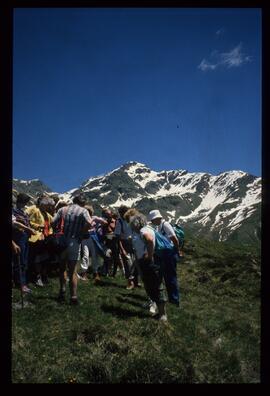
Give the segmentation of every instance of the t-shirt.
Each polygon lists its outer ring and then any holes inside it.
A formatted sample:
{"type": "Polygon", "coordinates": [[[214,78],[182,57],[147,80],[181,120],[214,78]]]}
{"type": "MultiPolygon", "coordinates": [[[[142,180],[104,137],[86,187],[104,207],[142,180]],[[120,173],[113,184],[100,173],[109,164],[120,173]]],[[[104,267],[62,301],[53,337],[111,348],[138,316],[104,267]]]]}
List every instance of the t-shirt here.
{"type": "Polygon", "coordinates": [[[176,237],[175,231],[174,230],[170,223],[164,220],[163,219],[161,223],[158,227],[158,231],[160,232],[170,240],[171,237],[174,236],[176,237]]]}
{"type": "Polygon", "coordinates": [[[71,238],[78,238],[82,236],[81,233],[84,227],[87,223],[91,223],[91,218],[89,214],[88,210],[76,204],[72,204],[71,206],[65,207],[59,209],[53,220],[53,224],[59,224],[61,220],[62,216],[64,216],[64,233],[66,237],[71,238]]]}
{"type": "Polygon", "coordinates": [[[128,223],[123,219],[119,218],[118,220],[117,218],[115,230],[114,232],[116,236],[120,236],[120,239],[129,239],[132,235],[132,231],[128,223]]]}
{"type": "Polygon", "coordinates": [[[141,259],[147,251],[145,239],[143,237],[144,234],[147,233],[151,235],[153,239],[154,245],[155,248],[155,235],[154,230],[146,226],[140,230],[140,233],[133,232],[132,235],[132,243],[135,254],[137,259],[141,259]]]}
{"type": "MultiPolygon", "coordinates": [[[[15,208],[13,208],[12,211],[12,215],[15,216],[16,220],[17,221],[28,227],[30,227],[30,223],[28,214],[26,213],[21,209],[15,208]]],[[[27,232],[23,230],[17,228],[13,228],[13,238],[15,241],[15,242],[22,236],[26,234],[27,234],[27,232]]]]}

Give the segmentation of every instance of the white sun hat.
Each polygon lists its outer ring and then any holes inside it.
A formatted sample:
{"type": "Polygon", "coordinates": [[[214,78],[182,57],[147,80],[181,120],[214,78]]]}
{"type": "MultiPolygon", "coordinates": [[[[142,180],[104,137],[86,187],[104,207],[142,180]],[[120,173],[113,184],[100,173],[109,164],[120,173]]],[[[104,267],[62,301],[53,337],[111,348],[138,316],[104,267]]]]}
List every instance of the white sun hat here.
{"type": "Polygon", "coordinates": [[[160,212],[159,210],[154,210],[150,211],[148,216],[148,220],[151,221],[158,218],[163,218],[163,217],[160,212]]]}

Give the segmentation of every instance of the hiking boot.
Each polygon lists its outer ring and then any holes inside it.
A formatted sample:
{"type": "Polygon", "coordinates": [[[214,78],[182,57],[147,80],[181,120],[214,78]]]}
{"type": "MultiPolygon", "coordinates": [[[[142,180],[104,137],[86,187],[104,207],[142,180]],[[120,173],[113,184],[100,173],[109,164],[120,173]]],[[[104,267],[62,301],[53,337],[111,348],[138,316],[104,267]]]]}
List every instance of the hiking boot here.
{"type": "Polygon", "coordinates": [[[41,278],[38,278],[35,283],[35,285],[40,287],[44,287],[44,285],[41,278]]]}
{"type": "Polygon", "coordinates": [[[132,280],[128,280],[128,286],[126,288],[127,290],[131,290],[135,288],[134,282],[132,280]]]}
{"type": "Polygon", "coordinates": [[[70,300],[70,305],[79,305],[79,302],[77,297],[71,297],[70,300]]]}
{"type": "Polygon", "coordinates": [[[99,274],[95,274],[94,279],[94,283],[96,284],[100,283],[101,280],[99,274]]]}

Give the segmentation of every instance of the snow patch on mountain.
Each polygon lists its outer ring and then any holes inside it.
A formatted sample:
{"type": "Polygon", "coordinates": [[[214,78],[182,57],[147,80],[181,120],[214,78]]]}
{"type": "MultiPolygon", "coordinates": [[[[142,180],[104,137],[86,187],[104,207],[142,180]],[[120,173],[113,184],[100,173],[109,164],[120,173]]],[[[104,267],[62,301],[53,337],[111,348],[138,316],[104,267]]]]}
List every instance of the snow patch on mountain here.
{"type": "Polygon", "coordinates": [[[107,195],[111,194],[111,191],[106,191],[108,192],[101,193],[99,194],[101,198],[102,197],[103,197],[107,195]]]}
{"type": "Polygon", "coordinates": [[[111,206],[115,208],[117,208],[121,206],[121,205],[125,205],[129,207],[130,207],[134,206],[136,202],[137,202],[142,198],[140,197],[133,199],[131,198],[127,199],[123,199],[120,195],[116,202],[114,202],[111,206]]]}
{"type": "Polygon", "coordinates": [[[13,180],[21,183],[24,184],[28,185],[32,183],[32,182],[36,182],[40,180],[38,179],[24,180],[17,179],[13,179],[13,180]]]}
{"type": "Polygon", "coordinates": [[[86,182],[83,183],[82,187],[85,187],[89,185],[90,183],[91,185],[91,182],[99,180],[100,181],[106,177],[104,175],[100,175],[98,176],[89,178],[86,182]]]}

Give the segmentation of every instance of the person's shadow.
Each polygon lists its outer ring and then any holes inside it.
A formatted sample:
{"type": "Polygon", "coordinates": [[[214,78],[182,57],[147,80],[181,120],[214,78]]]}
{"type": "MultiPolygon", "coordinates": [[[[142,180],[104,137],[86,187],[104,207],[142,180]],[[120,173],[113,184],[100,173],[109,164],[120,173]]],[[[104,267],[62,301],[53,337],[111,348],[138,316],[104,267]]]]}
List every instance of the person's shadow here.
{"type": "Polygon", "coordinates": [[[122,286],[114,282],[105,281],[101,279],[95,286],[100,287],[109,287],[107,288],[112,287],[119,288],[123,289],[125,287],[123,286],[122,286]]]}
{"type": "Polygon", "coordinates": [[[142,296],[137,294],[129,293],[125,292],[127,293],[120,293],[122,296],[131,298],[137,300],[139,300],[143,302],[146,302],[148,298],[145,294],[145,296],[142,296]]]}
{"type": "Polygon", "coordinates": [[[131,304],[131,305],[136,307],[143,308],[142,304],[140,303],[129,299],[129,295],[124,296],[126,297],[118,296],[116,298],[120,303],[124,303],[131,304]]]}
{"type": "Polygon", "coordinates": [[[117,306],[110,305],[104,304],[100,306],[103,312],[112,314],[112,315],[125,320],[126,319],[128,319],[132,317],[145,318],[149,318],[149,315],[140,311],[133,311],[117,306]]]}

